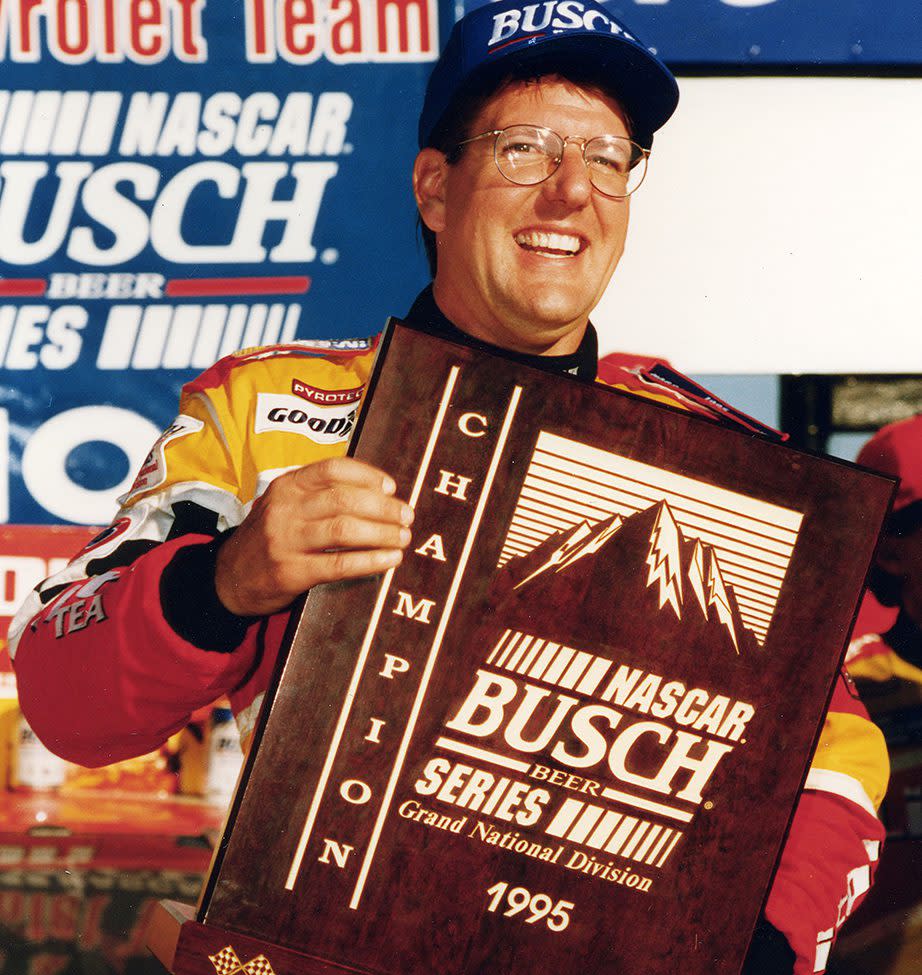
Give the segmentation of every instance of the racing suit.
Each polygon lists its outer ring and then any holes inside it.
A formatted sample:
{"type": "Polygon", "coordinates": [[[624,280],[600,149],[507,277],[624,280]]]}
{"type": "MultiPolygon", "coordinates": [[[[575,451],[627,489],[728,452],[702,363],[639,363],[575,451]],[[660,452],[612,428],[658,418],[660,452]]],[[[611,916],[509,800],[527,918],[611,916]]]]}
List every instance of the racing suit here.
{"type": "Polygon", "coordinates": [[[919,827],[910,814],[910,797],[917,793],[919,761],[919,729],[922,724],[922,629],[903,607],[883,607],[869,590],[865,597],[853,633],[846,660],[847,669],[858,685],[873,719],[884,735],[894,768],[889,792],[882,808],[882,816],[891,835],[919,836],[919,827]]]}
{"type": "Polygon", "coordinates": [[[849,673],[856,679],[882,684],[892,681],[894,691],[901,685],[910,699],[922,693],[922,652],[922,628],[914,622],[905,609],[883,607],[869,591],[865,596],[853,633],[846,660],[849,673]]]}
{"type": "MultiPolygon", "coordinates": [[[[9,644],[17,672],[22,710],[38,735],[52,750],[81,765],[101,765],[150,751],[187,723],[190,713],[227,693],[246,743],[250,737],[288,620],[286,611],[264,618],[239,618],[222,607],[214,588],[216,558],[222,539],[241,522],[273,478],[291,469],[343,453],[373,360],[373,343],[301,343],[240,352],[222,360],[184,388],[178,417],[154,445],[113,523],[61,572],[38,586],[10,627],[9,644]]],[[[836,931],[868,888],[883,835],[874,811],[886,787],[886,757],[879,734],[856,699],[840,680],[765,912],[762,937],[783,934],[796,956],[796,975],[822,971],[836,931]]],[[[622,356],[605,360],[602,375],[607,384],[712,416],[707,406],[652,378],[651,361],[622,356]]],[[[577,354],[560,357],[520,357],[533,364],[596,379],[596,335],[590,327],[577,354]]],[[[458,334],[426,289],[406,317],[440,335],[458,334]]],[[[785,958],[792,952],[780,938],[785,958]]]]}

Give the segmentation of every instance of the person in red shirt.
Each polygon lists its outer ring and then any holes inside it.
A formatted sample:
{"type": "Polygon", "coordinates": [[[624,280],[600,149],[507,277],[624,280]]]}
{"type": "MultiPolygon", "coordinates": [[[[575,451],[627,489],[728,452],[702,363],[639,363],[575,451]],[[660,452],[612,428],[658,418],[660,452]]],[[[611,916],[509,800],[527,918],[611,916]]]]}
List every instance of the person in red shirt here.
{"type": "Polygon", "coordinates": [[[859,463],[901,479],[870,578],[871,595],[862,609],[849,654],[849,670],[854,676],[876,681],[898,678],[922,687],[922,413],[908,419],[885,426],[864,445],[856,459],[859,463]]]}
{"type": "Polygon", "coordinates": [[[870,577],[870,590],[864,598],[847,656],[847,667],[877,723],[882,728],[899,774],[895,776],[884,806],[885,820],[890,831],[918,837],[919,826],[908,812],[906,793],[917,789],[919,778],[917,751],[918,725],[922,712],[922,414],[886,426],[873,436],[858,454],[858,462],[900,479],[891,515],[887,523],[870,577]]]}

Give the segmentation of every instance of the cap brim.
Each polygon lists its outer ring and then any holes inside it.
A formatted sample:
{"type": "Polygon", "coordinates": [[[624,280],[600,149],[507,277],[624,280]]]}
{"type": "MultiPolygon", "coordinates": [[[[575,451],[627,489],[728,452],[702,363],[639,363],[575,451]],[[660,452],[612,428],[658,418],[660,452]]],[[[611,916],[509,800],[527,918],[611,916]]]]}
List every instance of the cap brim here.
{"type": "Polygon", "coordinates": [[[587,33],[564,35],[549,33],[546,37],[530,37],[526,41],[500,49],[455,84],[453,99],[436,114],[430,110],[430,117],[420,118],[420,145],[425,147],[459,96],[478,87],[488,87],[492,79],[498,80],[509,73],[533,70],[535,74],[569,73],[596,84],[618,101],[629,117],[633,137],[644,149],[651,146],[654,133],[674,114],[679,98],[678,85],[668,69],[652,55],[636,44],[616,36],[587,33]]]}
{"type": "Polygon", "coordinates": [[[653,133],[666,123],[678,106],[679,92],[675,79],[655,58],[633,44],[614,37],[593,35],[553,36],[535,41],[515,59],[517,63],[540,69],[541,73],[553,73],[554,69],[566,74],[568,68],[582,77],[587,77],[618,101],[630,118],[634,140],[648,149],[652,142],[653,133]]]}

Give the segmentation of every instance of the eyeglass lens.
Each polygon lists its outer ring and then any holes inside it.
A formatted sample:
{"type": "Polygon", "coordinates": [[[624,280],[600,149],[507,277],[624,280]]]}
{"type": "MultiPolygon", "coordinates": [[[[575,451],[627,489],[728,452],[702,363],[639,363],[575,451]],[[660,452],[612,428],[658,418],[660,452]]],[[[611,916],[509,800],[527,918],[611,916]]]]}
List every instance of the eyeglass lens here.
{"type": "MultiPolygon", "coordinates": [[[[502,175],[513,183],[528,185],[537,184],[550,177],[560,165],[565,147],[564,138],[551,130],[538,126],[516,125],[502,130],[496,137],[494,151],[496,164],[502,175]]],[[[621,197],[629,195],[640,185],[645,174],[646,156],[638,146],[626,138],[604,135],[587,141],[582,148],[583,156],[592,185],[606,195],[621,197]]]]}

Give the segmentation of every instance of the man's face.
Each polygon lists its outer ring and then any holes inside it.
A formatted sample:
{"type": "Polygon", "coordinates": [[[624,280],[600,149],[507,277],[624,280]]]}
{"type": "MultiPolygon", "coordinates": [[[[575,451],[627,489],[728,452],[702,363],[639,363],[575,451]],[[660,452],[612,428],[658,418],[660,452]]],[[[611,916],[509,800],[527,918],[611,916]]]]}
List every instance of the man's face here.
{"type": "MultiPolygon", "coordinates": [[[[591,186],[578,144],[567,145],[559,169],[543,183],[524,187],[508,182],[493,163],[493,139],[484,139],[465,146],[459,161],[449,166],[436,150],[425,150],[417,160],[415,179],[421,216],[437,237],[438,267],[433,289],[439,306],[457,326],[472,335],[508,349],[541,354],[563,354],[577,349],[590,313],[597,304],[623,252],[629,213],[628,202],[603,196],[591,186]]],[[[516,83],[500,90],[484,107],[471,125],[470,135],[518,124],[544,125],[565,137],[590,138],[604,134],[629,135],[624,113],[614,99],[595,90],[580,88],[552,75],[537,82],[516,83]]]]}

